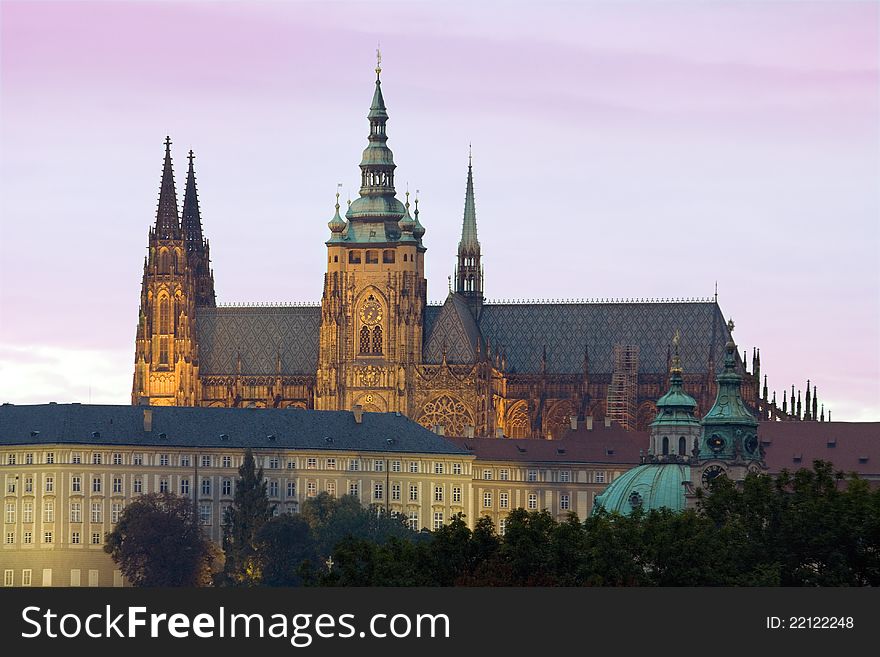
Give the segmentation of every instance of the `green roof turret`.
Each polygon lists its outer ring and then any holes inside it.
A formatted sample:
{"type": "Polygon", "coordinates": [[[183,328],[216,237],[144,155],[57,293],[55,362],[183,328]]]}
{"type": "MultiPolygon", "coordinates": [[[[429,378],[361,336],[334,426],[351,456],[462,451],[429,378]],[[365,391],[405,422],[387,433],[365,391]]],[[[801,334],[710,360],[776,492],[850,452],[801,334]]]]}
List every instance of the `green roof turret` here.
{"type": "Polygon", "coordinates": [[[334,217],[328,222],[328,226],[331,231],[332,235],[330,242],[337,242],[343,240],[343,233],[348,225],[346,223],[341,217],[339,212],[340,208],[339,199],[340,193],[339,189],[341,185],[338,185],[336,194],[335,213],[334,217]]]}

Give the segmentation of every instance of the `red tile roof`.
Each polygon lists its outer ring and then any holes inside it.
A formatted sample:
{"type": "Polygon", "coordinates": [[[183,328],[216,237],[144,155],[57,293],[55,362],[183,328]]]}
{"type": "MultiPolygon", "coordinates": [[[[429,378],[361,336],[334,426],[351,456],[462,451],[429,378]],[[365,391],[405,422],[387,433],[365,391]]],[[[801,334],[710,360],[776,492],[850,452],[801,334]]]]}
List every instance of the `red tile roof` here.
{"type": "Polygon", "coordinates": [[[814,460],[823,460],[832,462],[837,470],[856,473],[865,478],[880,479],[880,422],[851,423],[845,422],[764,422],[759,426],[759,436],[766,451],[766,461],[770,472],[775,474],[784,469],[792,471],[805,467],[810,468],[814,460]]]}
{"type": "Polygon", "coordinates": [[[640,460],[640,450],[646,451],[648,446],[648,434],[639,432],[628,432],[615,425],[608,427],[600,424],[592,430],[581,429],[568,433],[560,440],[491,438],[449,438],[453,443],[474,453],[478,460],[560,463],[604,463],[636,466],[640,460]]]}

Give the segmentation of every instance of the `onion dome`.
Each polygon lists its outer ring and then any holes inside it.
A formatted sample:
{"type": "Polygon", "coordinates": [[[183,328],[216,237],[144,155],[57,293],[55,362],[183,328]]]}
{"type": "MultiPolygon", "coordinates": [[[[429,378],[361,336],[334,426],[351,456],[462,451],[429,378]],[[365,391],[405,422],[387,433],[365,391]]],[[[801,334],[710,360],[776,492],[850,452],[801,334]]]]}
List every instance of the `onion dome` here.
{"type": "Polygon", "coordinates": [[[413,233],[416,223],[410,214],[409,191],[406,192],[405,214],[398,223],[398,226],[401,232],[400,242],[415,241],[413,233]]]}
{"type": "Polygon", "coordinates": [[[329,229],[331,230],[332,236],[330,241],[341,241],[343,238],[342,234],[346,228],[347,224],[341,217],[339,212],[340,208],[339,201],[339,192],[337,191],[336,195],[335,214],[328,224],[329,229]]]}
{"type": "Polygon", "coordinates": [[[697,405],[695,399],[686,393],[683,388],[682,368],[679,351],[680,334],[677,330],[673,340],[674,352],[670,369],[670,389],[656,402],[657,416],[650,426],[657,427],[664,425],[699,425],[699,421],[693,416],[697,405]]]}
{"type": "Polygon", "coordinates": [[[419,210],[418,206],[419,202],[418,195],[418,190],[416,191],[415,204],[414,217],[415,225],[413,229],[413,235],[418,242],[421,243],[421,239],[424,235],[426,231],[419,221],[419,210]]]}

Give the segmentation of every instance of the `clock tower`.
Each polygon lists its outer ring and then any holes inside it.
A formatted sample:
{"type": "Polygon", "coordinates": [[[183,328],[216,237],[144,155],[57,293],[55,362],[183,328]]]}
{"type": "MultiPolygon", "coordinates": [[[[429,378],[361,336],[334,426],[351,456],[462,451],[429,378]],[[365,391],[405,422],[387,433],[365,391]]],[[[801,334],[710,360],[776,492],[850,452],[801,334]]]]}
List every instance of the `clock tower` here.
{"type": "Polygon", "coordinates": [[[408,191],[405,205],[397,199],[394,184],[395,165],[392,151],[388,148],[386,127],[388,116],[381,88],[381,66],[377,64],[374,94],[368,115],[370,130],[361,163],[361,185],[358,198],[349,205],[344,219],[340,216],[339,193],[336,199],[335,214],[329,223],[328,259],[323,291],[315,408],[323,410],[348,410],[359,404],[366,411],[383,412],[398,411],[411,416],[416,365],[422,361],[423,320],[426,298],[423,236],[425,231],[418,219],[418,197],[411,214],[408,191]]]}
{"type": "Polygon", "coordinates": [[[715,403],[702,419],[702,433],[698,450],[693,485],[707,487],[715,477],[723,475],[737,481],[742,481],[749,472],[760,472],[767,469],[763,459],[763,452],[758,435],[758,422],[744,403],[741,393],[742,376],[736,371],[737,348],[732,336],[734,325],[731,319],[727,326],[730,337],[726,344],[723,371],[716,377],[717,393],[715,403]]]}

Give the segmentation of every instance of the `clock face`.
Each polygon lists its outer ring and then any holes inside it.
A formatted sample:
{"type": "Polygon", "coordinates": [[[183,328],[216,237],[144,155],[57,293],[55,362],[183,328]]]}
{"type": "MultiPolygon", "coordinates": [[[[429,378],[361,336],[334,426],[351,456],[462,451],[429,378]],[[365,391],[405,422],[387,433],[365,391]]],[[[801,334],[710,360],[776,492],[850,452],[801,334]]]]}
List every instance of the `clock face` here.
{"type": "Polygon", "coordinates": [[[371,326],[379,323],[382,319],[382,308],[376,300],[368,299],[361,308],[360,317],[363,323],[371,326]]]}
{"type": "Polygon", "coordinates": [[[749,453],[753,453],[757,450],[758,446],[758,442],[757,437],[753,435],[750,435],[745,438],[744,443],[746,449],[749,453]]]}
{"type": "Polygon", "coordinates": [[[714,433],[707,441],[708,446],[714,451],[717,452],[721,451],[725,445],[725,440],[720,436],[714,433]]]}
{"type": "Polygon", "coordinates": [[[702,477],[702,482],[704,487],[708,487],[712,481],[716,479],[717,477],[726,474],[722,466],[716,464],[708,467],[704,471],[702,477]]]}

